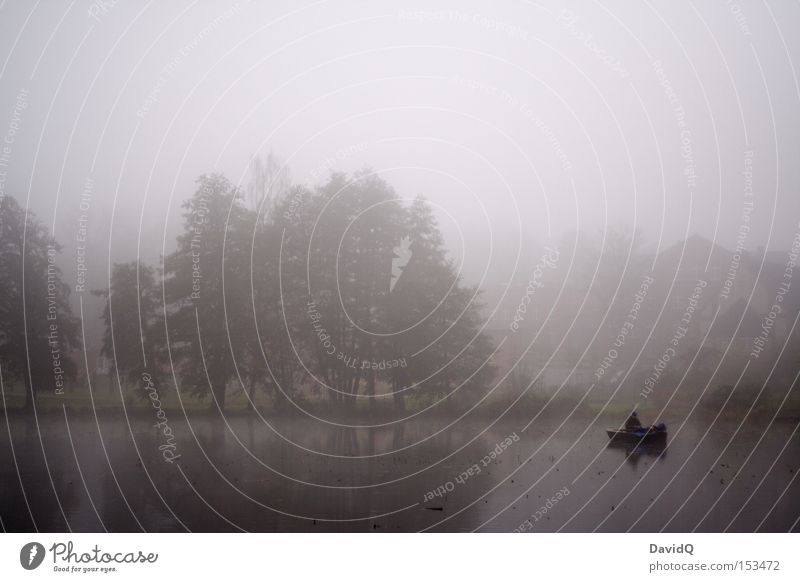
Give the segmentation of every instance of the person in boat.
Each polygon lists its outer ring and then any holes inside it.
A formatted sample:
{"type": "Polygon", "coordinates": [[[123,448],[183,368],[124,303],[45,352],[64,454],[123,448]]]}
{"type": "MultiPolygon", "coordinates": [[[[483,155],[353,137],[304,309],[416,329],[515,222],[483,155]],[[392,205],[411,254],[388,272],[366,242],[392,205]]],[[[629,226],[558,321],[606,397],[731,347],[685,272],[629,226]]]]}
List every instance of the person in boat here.
{"type": "Polygon", "coordinates": [[[639,419],[636,411],[633,411],[626,421],[625,424],[625,430],[638,430],[642,428],[642,425],[639,419]]]}

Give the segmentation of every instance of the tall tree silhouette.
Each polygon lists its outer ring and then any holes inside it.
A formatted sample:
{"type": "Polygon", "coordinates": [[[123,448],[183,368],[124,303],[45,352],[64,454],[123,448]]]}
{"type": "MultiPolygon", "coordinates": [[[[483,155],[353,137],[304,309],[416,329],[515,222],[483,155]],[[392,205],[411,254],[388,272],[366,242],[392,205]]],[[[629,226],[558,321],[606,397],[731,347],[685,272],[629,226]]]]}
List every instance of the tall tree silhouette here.
{"type": "Polygon", "coordinates": [[[92,293],[106,297],[106,303],[101,317],[106,325],[100,354],[109,358],[121,384],[135,383],[144,371],[154,378],[161,376],[164,346],[164,327],[159,318],[160,289],[158,288],[153,267],[134,262],[113,265],[109,290],[92,293]]]}
{"type": "Polygon", "coordinates": [[[195,195],[184,203],[184,229],[177,239],[177,250],[164,258],[164,284],[167,337],[170,344],[173,365],[178,373],[179,388],[191,394],[210,398],[210,409],[225,409],[227,383],[237,372],[233,354],[243,353],[240,330],[247,312],[240,306],[249,302],[249,246],[255,215],[244,208],[239,192],[223,175],[201,175],[195,195]]]}
{"type": "Polygon", "coordinates": [[[296,185],[281,196],[267,200],[261,209],[263,218],[259,220],[252,233],[249,286],[253,289],[247,306],[251,314],[242,318],[246,322],[252,317],[253,327],[246,335],[247,353],[247,370],[250,394],[259,386],[267,390],[277,408],[285,408],[291,399],[298,398],[300,386],[307,375],[302,365],[303,354],[307,347],[302,335],[308,330],[305,319],[306,307],[304,250],[303,245],[313,225],[307,219],[300,220],[293,214],[311,198],[311,191],[296,185]]]}
{"type": "Polygon", "coordinates": [[[0,278],[3,282],[0,294],[0,356],[4,369],[4,380],[23,380],[26,389],[25,410],[33,410],[37,393],[42,391],[62,393],[68,380],[76,374],[76,367],[68,355],[78,342],[78,320],[73,316],[69,303],[69,287],[62,279],[62,273],[55,263],[61,248],[35,216],[21,208],[14,198],[5,196],[0,207],[0,278]]]}
{"type": "Polygon", "coordinates": [[[493,348],[487,336],[479,331],[481,321],[477,289],[466,287],[462,284],[453,262],[447,257],[442,236],[430,206],[423,197],[417,197],[406,212],[406,226],[411,242],[412,256],[388,302],[389,328],[396,330],[406,330],[392,341],[386,358],[398,353],[413,355],[413,366],[393,368],[385,374],[395,394],[405,386],[418,386],[417,392],[431,400],[447,397],[451,407],[457,403],[466,404],[486,388],[494,373],[494,368],[489,360],[493,348]]]}

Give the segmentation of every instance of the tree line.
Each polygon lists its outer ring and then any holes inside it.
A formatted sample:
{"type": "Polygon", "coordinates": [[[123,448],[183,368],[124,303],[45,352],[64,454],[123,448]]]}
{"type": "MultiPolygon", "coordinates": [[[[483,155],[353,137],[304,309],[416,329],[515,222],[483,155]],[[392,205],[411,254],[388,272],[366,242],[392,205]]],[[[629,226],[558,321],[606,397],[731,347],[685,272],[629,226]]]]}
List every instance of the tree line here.
{"type": "MultiPolygon", "coordinates": [[[[464,408],[484,395],[495,372],[490,358],[495,346],[481,330],[478,289],[464,284],[447,252],[434,215],[424,198],[403,201],[383,179],[366,169],[350,177],[336,172],[321,186],[293,185],[270,157],[244,192],[219,173],[199,176],[194,194],[183,203],[183,223],[174,250],[153,266],[140,261],[112,264],[109,288],[95,292],[105,297],[101,353],[112,361],[112,374],[124,385],[136,385],[145,372],[163,387],[170,386],[206,401],[210,409],[223,411],[232,392],[241,389],[252,404],[258,392],[267,394],[276,410],[286,410],[310,397],[344,410],[372,408],[381,400],[402,411],[412,400],[416,408],[446,399],[445,406],[464,408]]],[[[28,408],[39,390],[55,389],[47,309],[57,312],[59,348],[65,355],[78,345],[78,323],[70,308],[68,288],[60,271],[48,263],[48,254],[56,245],[42,225],[9,197],[2,204],[0,276],[5,283],[0,301],[0,354],[7,379],[25,380],[28,408]]],[[[75,365],[63,357],[65,378],[74,377],[75,365]]]]}

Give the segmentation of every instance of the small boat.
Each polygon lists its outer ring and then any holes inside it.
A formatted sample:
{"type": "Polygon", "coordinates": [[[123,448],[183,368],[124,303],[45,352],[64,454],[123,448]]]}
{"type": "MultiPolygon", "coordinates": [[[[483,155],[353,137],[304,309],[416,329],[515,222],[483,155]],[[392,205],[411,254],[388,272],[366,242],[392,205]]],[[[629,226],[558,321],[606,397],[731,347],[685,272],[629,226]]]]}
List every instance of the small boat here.
{"type": "Polygon", "coordinates": [[[611,440],[617,442],[637,443],[645,444],[661,442],[666,442],[667,430],[663,422],[658,424],[648,427],[644,427],[637,429],[606,429],[607,434],[611,440]]]}

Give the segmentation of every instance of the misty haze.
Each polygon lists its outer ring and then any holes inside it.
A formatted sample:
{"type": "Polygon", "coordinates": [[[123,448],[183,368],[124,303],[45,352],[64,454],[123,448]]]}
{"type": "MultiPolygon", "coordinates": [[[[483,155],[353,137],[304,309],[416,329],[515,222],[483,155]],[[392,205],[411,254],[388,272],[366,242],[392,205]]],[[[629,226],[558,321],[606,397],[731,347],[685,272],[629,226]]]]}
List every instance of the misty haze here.
{"type": "Polygon", "coordinates": [[[787,3],[494,3],[444,1],[399,7],[391,2],[181,2],[155,6],[120,0],[84,0],[73,3],[0,2],[0,526],[7,532],[202,531],[788,532],[800,530],[800,391],[800,161],[799,5],[787,3]]]}

